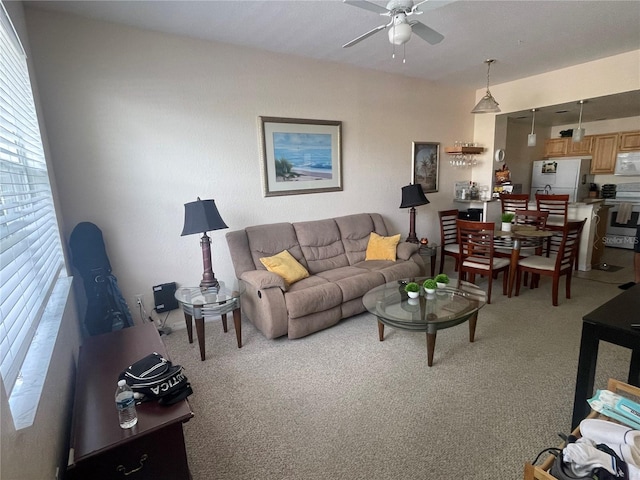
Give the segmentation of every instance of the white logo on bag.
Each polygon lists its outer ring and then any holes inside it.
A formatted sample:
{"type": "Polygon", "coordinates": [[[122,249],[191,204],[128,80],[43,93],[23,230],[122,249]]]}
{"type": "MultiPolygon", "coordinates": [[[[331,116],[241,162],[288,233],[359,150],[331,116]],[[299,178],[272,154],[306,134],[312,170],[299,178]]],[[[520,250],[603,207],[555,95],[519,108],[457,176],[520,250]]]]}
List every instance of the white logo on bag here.
{"type": "Polygon", "coordinates": [[[180,372],[175,375],[166,381],[161,383],[157,386],[150,388],[154,395],[160,395],[161,393],[165,393],[177,385],[185,379],[184,373],[180,372]]]}

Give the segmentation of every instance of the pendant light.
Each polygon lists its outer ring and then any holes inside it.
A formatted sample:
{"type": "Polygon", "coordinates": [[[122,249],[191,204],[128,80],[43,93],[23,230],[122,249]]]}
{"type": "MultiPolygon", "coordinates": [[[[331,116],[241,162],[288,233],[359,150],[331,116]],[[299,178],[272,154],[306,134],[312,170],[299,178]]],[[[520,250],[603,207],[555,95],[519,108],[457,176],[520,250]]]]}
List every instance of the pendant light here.
{"type": "Polygon", "coordinates": [[[585,133],[585,129],[581,127],[581,123],[583,110],[583,104],[587,102],[583,100],[581,100],[577,103],[580,105],[580,109],[579,120],[578,128],[573,130],[572,139],[573,142],[580,142],[583,140],[585,133]]]}
{"type": "Polygon", "coordinates": [[[496,100],[492,96],[489,89],[490,69],[491,64],[495,63],[495,59],[488,59],[484,61],[487,65],[487,87],[485,95],[478,103],[470,113],[496,113],[501,111],[496,100]]]}
{"type": "Polygon", "coordinates": [[[528,135],[527,146],[532,147],[536,146],[536,134],[534,133],[535,117],[535,113],[536,109],[535,108],[531,110],[533,114],[532,121],[531,133],[528,135]]]}

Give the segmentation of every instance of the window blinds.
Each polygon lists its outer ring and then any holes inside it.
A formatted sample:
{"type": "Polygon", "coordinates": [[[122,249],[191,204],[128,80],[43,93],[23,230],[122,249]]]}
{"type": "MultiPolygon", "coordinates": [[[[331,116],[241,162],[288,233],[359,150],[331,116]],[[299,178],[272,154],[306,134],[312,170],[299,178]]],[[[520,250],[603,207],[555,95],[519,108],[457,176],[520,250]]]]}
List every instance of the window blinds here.
{"type": "Polygon", "coordinates": [[[20,367],[28,350],[51,291],[64,267],[63,255],[52,196],[25,55],[2,3],[0,3],[0,371],[8,395],[19,377],[20,367]]]}

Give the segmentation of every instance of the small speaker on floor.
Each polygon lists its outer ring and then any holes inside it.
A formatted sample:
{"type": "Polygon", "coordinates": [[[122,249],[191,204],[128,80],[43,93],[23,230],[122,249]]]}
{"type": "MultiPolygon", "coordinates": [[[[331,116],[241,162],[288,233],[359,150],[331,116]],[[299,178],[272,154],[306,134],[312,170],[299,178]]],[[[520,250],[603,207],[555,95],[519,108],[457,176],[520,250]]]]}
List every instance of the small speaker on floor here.
{"type": "Polygon", "coordinates": [[[172,282],[154,286],[153,288],[154,300],[156,312],[160,313],[177,309],[178,307],[178,302],[175,298],[176,287],[176,283],[172,282]]]}

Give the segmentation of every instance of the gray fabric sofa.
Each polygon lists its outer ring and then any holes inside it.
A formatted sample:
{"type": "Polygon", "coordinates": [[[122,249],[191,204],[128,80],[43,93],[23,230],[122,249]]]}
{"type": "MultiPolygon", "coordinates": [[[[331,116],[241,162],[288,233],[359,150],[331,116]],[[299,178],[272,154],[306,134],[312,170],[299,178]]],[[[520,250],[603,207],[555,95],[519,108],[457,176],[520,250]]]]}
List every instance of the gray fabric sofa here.
{"type": "Polygon", "coordinates": [[[226,237],[237,278],[245,282],[247,292],[241,296],[242,313],[269,339],[286,335],[290,338],[299,338],[337,324],[340,320],[365,311],[362,301],[363,294],[376,286],[403,278],[419,276],[424,273],[424,264],[418,252],[418,245],[400,241],[396,249],[397,261],[364,259],[371,231],[383,236],[390,235],[381,215],[373,213],[352,215],[315,221],[258,225],[227,233],[226,237]],[[280,276],[267,270],[259,259],[277,254],[286,249],[309,271],[310,276],[288,286],[280,276]]]}

